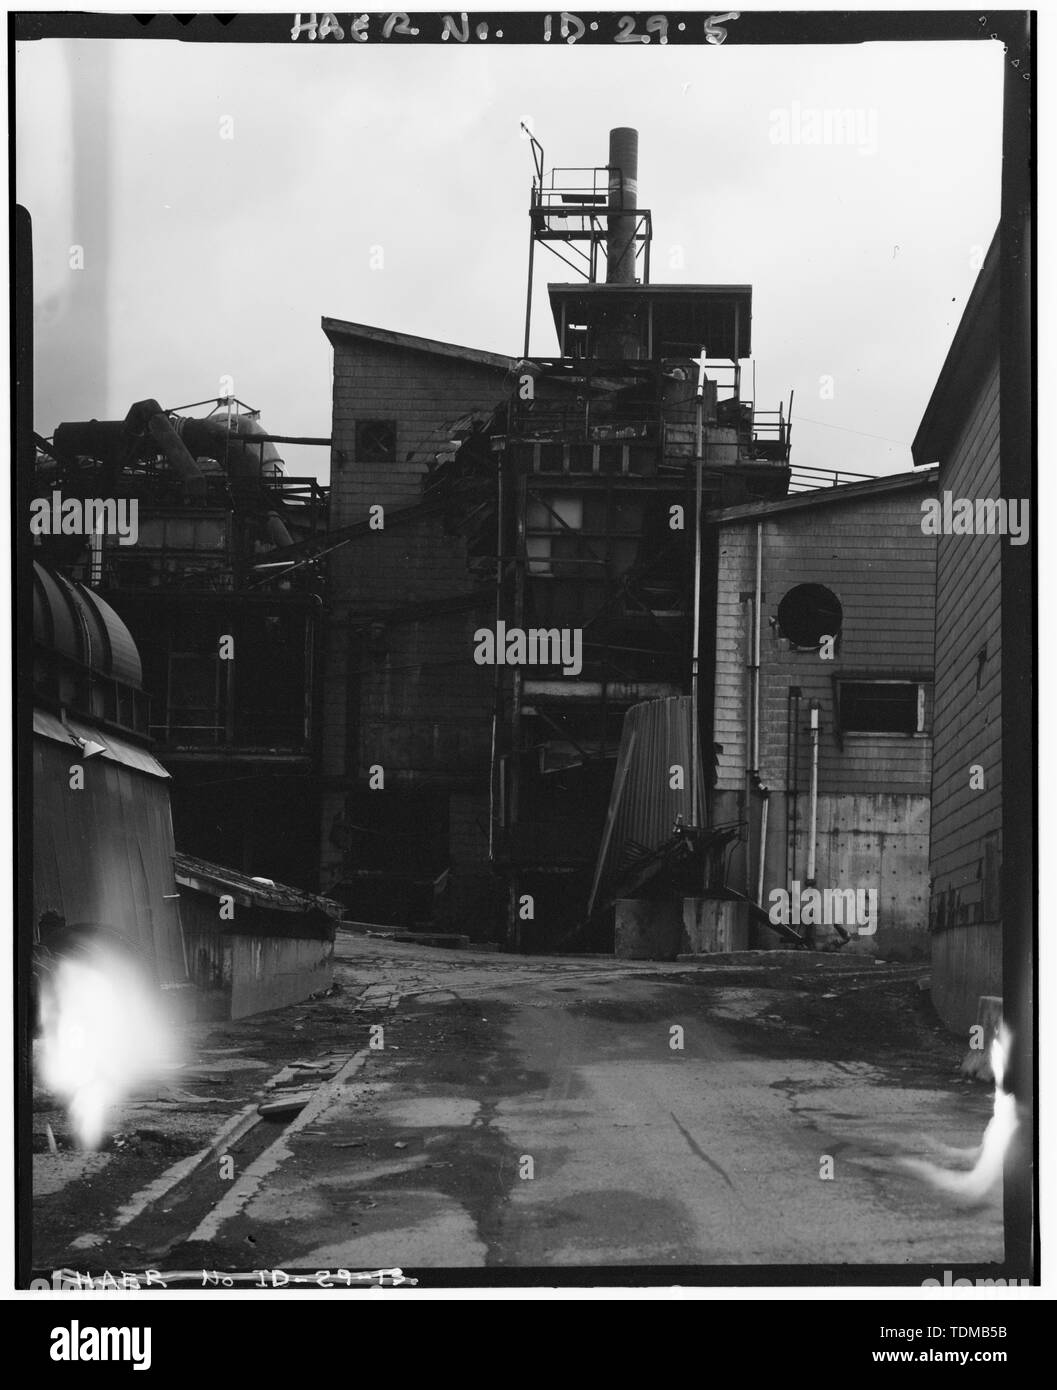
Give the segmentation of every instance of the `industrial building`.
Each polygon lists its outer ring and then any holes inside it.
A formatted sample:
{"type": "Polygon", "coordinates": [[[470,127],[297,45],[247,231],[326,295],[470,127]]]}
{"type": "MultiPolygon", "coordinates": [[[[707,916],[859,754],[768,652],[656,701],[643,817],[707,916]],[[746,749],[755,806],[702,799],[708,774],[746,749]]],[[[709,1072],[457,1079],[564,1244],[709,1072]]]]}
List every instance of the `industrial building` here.
{"type": "Polygon", "coordinates": [[[399,923],[459,921],[461,931],[528,949],[612,942],[612,903],[624,845],[613,846],[605,828],[626,714],[642,702],[674,699],[690,745],[711,747],[720,531],[704,522],[715,509],[778,501],[795,489],[862,478],[789,467],[792,401],[766,412],[745,391],[741,369],[751,353],[751,286],[652,284],[648,276],[653,214],[638,205],[637,134],[612,131],[608,164],[592,169],[546,169],[538,142],[530,205],[529,306],[537,252],[551,249],[584,278],[547,286],[558,349],[548,358],[529,358],[530,323],[520,359],[333,319],[322,321],[334,349],[333,460],[330,519],[330,631],[325,685],[322,889],[346,903],[352,916],[399,923]]]}
{"type": "MultiPolygon", "coordinates": [[[[765,411],[748,391],[753,295],[751,285],[651,283],[652,212],[639,206],[637,133],[611,131],[608,163],[591,169],[547,168],[538,141],[529,204],[529,278],[523,352],[515,357],[328,317],[321,325],[334,350],[332,434],[331,449],[331,487],[285,476],[277,444],[247,407],[219,400],[204,418],[139,401],[124,421],[65,424],[37,448],[37,487],[76,497],[116,496],[139,506],[137,540],[51,536],[45,548],[111,602],[139,643],[157,756],[171,772],[177,847],[194,860],[325,895],[355,921],[503,943],[515,949],[614,949],[619,903],[709,895],[742,903],[715,942],[774,944],[765,895],[780,884],[877,889],[880,927],[867,949],[912,955],[925,949],[932,709],[934,539],[920,528],[921,499],[936,492],[933,472],[874,480],[790,463],[794,399],[765,411]],[[536,258],[552,251],[582,279],[546,286],[556,345],[549,357],[529,356],[536,258]]],[[[842,944],[847,933],[784,933],[792,941],[842,944]]]]}
{"type": "Polygon", "coordinates": [[[718,747],[714,816],[743,827],[731,860],[731,883],[765,908],[775,887],[876,891],[876,917],[867,930],[842,933],[832,923],[813,923],[807,937],[821,947],[851,935],[859,948],[887,959],[927,956],[930,783],[934,721],[934,588],[936,537],[922,532],[922,500],[936,495],[936,470],[922,470],[713,512],[708,519],[718,536],[714,734],[718,747]]]}
{"type": "Polygon", "coordinates": [[[135,403],[124,421],[67,422],[36,444],[35,495],[71,501],[110,498],[137,517],[136,534],[125,538],[102,526],[94,534],[44,535],[35,540],[36,552],[101,594],[127,624],[140,653],[149,707],[147,728],[157,757],[172,774],[172,810],[177,842],[183,851],[312,889],[317,874],[319,737],[318,700],[323,595],[318,566],[275,561],[275,555],[325,529],[326,493],[313,478],[286,477],[274,436],[266,434],[256,412],[228,399],[196,403],[211,410],[202,418],[149,401],[135,403]]]}
{"type": "MultiPolygon", "coordinates": [[[[1002,699],[1003,695],[1002,550],[1012,542],[994,529],[980,533],[941,532],[937,539],[936,594],[936,712],[932,774],[930,927],[932,952],[932,996],[938,1012],[951,1027],[965,1032],[977,1018],[980,997],[1003,994],[1002,866],[1003,778],[1002,699]]],[[[999,409],[1000,242],[996,233],[913,441],[913,461],[922,468],[939,463],[939,490],[953,499],[999,499],[1002,494],[999,409]]]]}

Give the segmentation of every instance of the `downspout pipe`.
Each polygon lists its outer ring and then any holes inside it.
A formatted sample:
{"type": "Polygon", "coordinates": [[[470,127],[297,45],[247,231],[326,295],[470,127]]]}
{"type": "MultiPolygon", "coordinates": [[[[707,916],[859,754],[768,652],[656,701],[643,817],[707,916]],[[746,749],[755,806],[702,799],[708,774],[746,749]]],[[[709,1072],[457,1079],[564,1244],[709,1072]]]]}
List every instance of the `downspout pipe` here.
{"type": "Polygon", "coordinates": [[[800,711],[801,687],[794,686],[789,689],[788,758],[791,763],[791,770],[787,791],[787,814],[788,828],[786,872],[786,881],[790,882],[797,878],[799,818],[799,775],[800,711]]]}
{"type": "Polygon", "coordinates": [[[758,854],[759,858],[757,878],[756,901],[757,905],[762,907],[764,892],[767,839],[768,827],[770,789],[762,785],[758,788],[761,796],[761,807],[758,854]]]}
{"type": "Polygon", "coordinates": [[[755,578],[753,608],[752,658],[750,673],[752,688],[752,724],[750,750],[750,770],[758,779],[760,767],[760,677],[763,530],[762,523],[757,523],[756,539],[755,578]]]}
{"type": "Polygon", "coordinates": [[[817,813],[820,731],[820,706],[818,700],[812,700],[810,708],[811,765],[809,804],[808,849],[805,882],[808,887],[814,886],[816,881],[817,813]]]}
{"type": "Polygon", "coordinates": [[[702,795],[698,782],[698,770],[700,759],[700,692],[699,688],[700,666],[701,588],[702,554],[702,499],[703,437],[702,424],[703,402],[703,367],[698,382],[696,410],[697,414],[697,446],[695,462],[696,479],[695,490],[695,547],[693,593],[693,614],[691,684],[692,751],[691,756],[691,802],[690,823],[693,828],[699,825],[698,805],[702,795]]]}

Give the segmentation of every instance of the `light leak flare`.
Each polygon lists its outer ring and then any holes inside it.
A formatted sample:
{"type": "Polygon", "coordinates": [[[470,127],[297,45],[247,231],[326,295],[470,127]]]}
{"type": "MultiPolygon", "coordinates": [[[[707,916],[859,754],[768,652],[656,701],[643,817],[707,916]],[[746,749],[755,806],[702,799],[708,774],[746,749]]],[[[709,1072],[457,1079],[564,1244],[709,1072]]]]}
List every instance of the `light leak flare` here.
{"type": "Polygon", "coordinates": [[[987,1125],[980,1145],[967,1149],[933,1145],[942,1149],[946,1158],[972,1163],[969,1169],[944,1167],[930,1161],[909,1157],[901,1160],[902,1166],[926,1180],[935,1188],[965,1205],[980,1205],[1002,1181],[1005,1157],[1016,1135],[1019,1123],[1015,1096],[1003,1089],[1011,1039],[1007,1028],[1003,1023],[996,1031],[989,1054],[995,1085],[992,1116],[987,1125]]]}
{"type": "Polygon", "coordinates": [[[65,1106],[79,1146],[96,1150],[104,1140],[112,1110],[145,1083],[159,1078],[176,1060],[176,1036],[157,991],[127,958],[112,950],[98,945],[60,959],[41,986],[40,1015],[42,1037],[41,1078],[46,1088],[65,1106]]]}

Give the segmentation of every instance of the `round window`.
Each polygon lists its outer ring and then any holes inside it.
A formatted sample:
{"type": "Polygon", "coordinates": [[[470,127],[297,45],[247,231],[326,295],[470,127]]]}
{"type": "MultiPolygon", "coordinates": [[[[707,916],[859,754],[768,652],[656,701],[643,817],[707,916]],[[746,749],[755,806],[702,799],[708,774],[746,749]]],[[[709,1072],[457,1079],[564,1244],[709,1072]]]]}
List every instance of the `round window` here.
{"type": "Polygon", "coordinates": [[[804,648],[818,648],[824,636],[835,636],[841,631],[842,607],[836,595],[825,586],[807,583],[798,585],[787,592],[779,604],[777,616],[779,628],[783,636],[796,646],[804,648]]]}

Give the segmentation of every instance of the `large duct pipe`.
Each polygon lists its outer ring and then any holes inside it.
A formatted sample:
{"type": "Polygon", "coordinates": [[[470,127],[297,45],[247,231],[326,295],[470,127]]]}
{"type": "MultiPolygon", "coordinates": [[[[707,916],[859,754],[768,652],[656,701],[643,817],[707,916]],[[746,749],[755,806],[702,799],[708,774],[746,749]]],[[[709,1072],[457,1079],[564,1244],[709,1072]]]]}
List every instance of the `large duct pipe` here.
{"type": "Polygon", "coordinates": [[[205,494],[205,479],[195,459],[181,440],[168,417],[156,400],[149,399],[135,403],[130,409],[124,423],[127,434],[133,435],[149,433],[164,454],[189,495],[200,498],[205,494]]]}
{"type": "MultiPolygon", "coordinates": [[[[118,468],[140,439],[148,434],[164,454],[190,498],[197,499],[205,497],[206,478],[197,460],[202,457],[215,459],[225,471],[234,491],[251,500],[257,495],[257,485],[282,476],[283,460],[257,418],[247,415],[199,419],[188,417],[170,418],[155,399],[134,403],[124,422],[108,421],[73,422],[59,425],[54,432],[54,449],[61,459],[74,459],[79,453],[103,458],[112,467],[118,468]]],[[[278,547],[294,543],[280,513],[269,509],[264,515],[264,527],[269,539],[278,547]]]]}
{"type": "Polygon", "coordinates": [[[180,418],[176,426],[180,436],[193,453],[214,458],[224,465],[231,479],[268,480],[282,474],[283,461],[273,443],[267,439],[266,432],[256,419],[248,415],[233,416],[229,422],[227,417],[214,415],[203,419],[180,418]]]}
{"type": "Polygon", "coordinates": [[[607,284],[635,284],[635,241],[638,182],[638,132],[634,129],[621,127],[610,130],[608,180],[607,284]]]}
{"type": "MultiPolygon", "coordinates": [[[[249,415],[226,417],[215,415],[204,419],[180,418],[177,425],[181,438],[193,452],[215,458],[225,469],[233,490],[248,489],[251,496],[258,484],[282,476],[283,460],[257,419],[249,415]]],[[[265,533],[274,546],[281,547],[292,544],[293,539],[278,512],[270,509],[264,516],[265,533]]]]}

